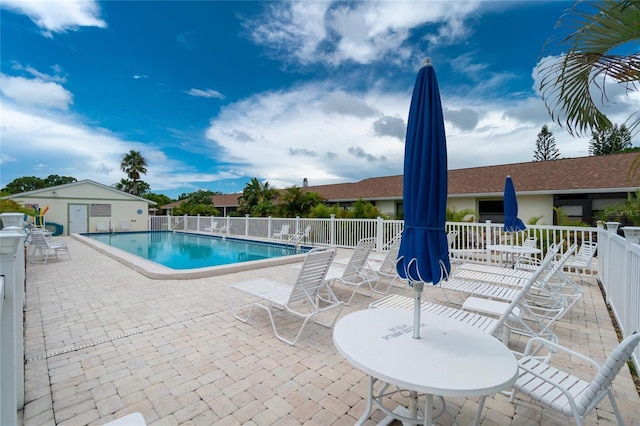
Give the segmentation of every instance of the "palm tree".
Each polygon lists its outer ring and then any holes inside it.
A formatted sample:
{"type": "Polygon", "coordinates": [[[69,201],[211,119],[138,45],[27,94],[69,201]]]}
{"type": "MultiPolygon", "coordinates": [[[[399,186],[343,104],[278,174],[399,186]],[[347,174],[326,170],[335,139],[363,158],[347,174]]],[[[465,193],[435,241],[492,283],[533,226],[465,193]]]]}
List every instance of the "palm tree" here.
{"type": "Polygon", "coordinates": [[[128,178],[131,180],[132,184],[129,192],[138,196],[140,176],[142,175],[146,175],[147,171],[147,161],[141,154],[139,151],[131,150],[126,154],[122,158],[120,166],[122,171],[126,173],[128,178]]]}
{"type": "MultiPolygon", "coordinates": [[[[543,62],[538,66],[543,77],[540,87],[544,101],[551,115],[560,125],[565,124],[570,134],[584,134],[599,128],[611,127],[612,123],[597,107],[589,90],[597,87],[603,99],[607,99],[604,83],[604,79],[611,79],[631,91],[637,91],[640,78],[640,53],[636,51],[627,55],[619,55],[612,53],[616,47],[640,39],[640,0],[605,0],[597,2],[576,2],[573,8],[558,22],[557,27],[564,27],[575,31],[558,43],[559,47],[568,51],[559,60],[551,63],[543,62]],[[591,6],[594,10],[579,10],[578,6],[591,6]]],[[[630,131],[640,123],[640,112],[635,112],[629,119],[630,131]]],[[[548,51],[555,40],[552,39],[544,49],[548,51]]]]}
{"type": "MultiPolygon", "coordinates": [[[[605,80],[612,80],[625,87],[627,93],[637,91],[640,80],[640,52],[633,48],[630,54],[616,54],[615,48],[624,45],[630,46],[640,38],[640,0],[605,0],[596,2],[588,2],[576,1],[572,9],[557,23],[556,27],[570,30],[571,34],[558,42],[560,49],[568,52],[555,62],[544,61],[538,66],[542,77],[540,88],[543,99],[552,118],[561,125],[565,124],[570,135],[582,135],[600,129],[609,128],[613,125],[609,118],[598,109],[589,89],[597,89],[602,99],[608,100],[604,84],[605,80]],[[580,9],[583,5],[593,9],[580,9]]],[[[633,134],[640,123],[640,111],[636,111],[627,120],[627,127],[633,134]]],[[[640,154],[630,170],[630,177],[640,176],[640,154]]],[[[552,55],[550,48],[556,40],[552,39],[543,49],[544,55],[552,55]]]]}
{"type": "Polygon", "coordinates": [[[238,198],[239,202],[239,208],[240,212],[247,213],[253,216],[259,216],[263,217],[268,216],[275,210],[275,205],[271,202],[279,197],[279,191],[276,189],[271,187],[268,182],[262,183],[256,178],[252,178],[246,185],[241,196],[238,198]]]}

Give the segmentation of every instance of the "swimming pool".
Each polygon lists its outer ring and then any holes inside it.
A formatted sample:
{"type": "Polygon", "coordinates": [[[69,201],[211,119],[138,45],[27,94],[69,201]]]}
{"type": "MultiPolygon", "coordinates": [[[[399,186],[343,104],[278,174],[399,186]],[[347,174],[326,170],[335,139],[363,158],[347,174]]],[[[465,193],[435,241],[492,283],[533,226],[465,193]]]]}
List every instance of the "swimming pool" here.
{"type": "Polygon", "coordinates": [[[144,274],[152,278],[186,278],[207,276],[264,266],[271,264],[291,263],[300,260],[311,247],[294,247],[283,243],[247,240],[233,237],[205,235],[194,233],[167,231],[151,231],[147,232],[99,233],[75,234],[77,238],[104,253],[111,256],[144,274]]]}

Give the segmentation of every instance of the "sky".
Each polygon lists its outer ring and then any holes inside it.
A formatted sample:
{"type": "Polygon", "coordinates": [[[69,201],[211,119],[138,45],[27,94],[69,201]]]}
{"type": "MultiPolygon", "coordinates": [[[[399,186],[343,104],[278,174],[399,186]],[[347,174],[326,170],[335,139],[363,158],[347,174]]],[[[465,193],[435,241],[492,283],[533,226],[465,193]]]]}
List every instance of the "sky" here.
{"type": "MultiPolygon", "coordinates": [[[[119,169],[122,156],[134,149],[148,160],[147,174],[142,177],[154,193],[175,197],[202,189],[227,193],[240,192],[253,176],[279,189],[302,184],[305,177],[311,186],[357,181],[374,176],[402,175],[406,124],[414,81],[424,58],[430,58],[438,79],[444,112],[449,169],[533,161],[537,135],[545,123],[553,133],[561,157],[588,156],[589,137],[575,138],[552,121],[539,93],[536,65],[561,53],[542,49],[549,38],[563,35],[553,27],[573,2],[557,1],[383,1],[349,2],[319,1],[289,2],[263,1],[60,1],[2,0],[0,7],[0,188],[19,177],[61,175],[113,185],[127,176],[119,169]]],[[[605,111],[614,123],[621,123],[639,108],[640,98],[612,86],[605,111]]]]}

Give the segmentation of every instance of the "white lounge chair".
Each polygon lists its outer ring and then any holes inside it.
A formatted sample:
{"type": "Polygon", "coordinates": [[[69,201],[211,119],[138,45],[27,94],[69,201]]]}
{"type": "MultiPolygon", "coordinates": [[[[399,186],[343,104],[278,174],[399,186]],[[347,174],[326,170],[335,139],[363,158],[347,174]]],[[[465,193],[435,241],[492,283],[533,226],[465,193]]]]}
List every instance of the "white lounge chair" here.
{"type": "Polygon", "coordinates": [[[575,256],[571,258],[564,264],[568,272],[575,271],[581,282],[583,282],[581,272],[587,270],[591,272],[591,266],[597,250],[597,243],[590,241],[585,241],[580,246],[575,256]]]}
{"type": "Polygon", "coordinates": [[[131,225],[129,221],[122,221],[121,224],[120,228],[121,232],[130,232],[131,230],[131,225]]]}
{"type": "Polygon", "coordinates": [[[273,238],[282,239],[286,236],[287,238],[289,235],[290,224],[283,224],[280,230],[274,232],[273,234],[273,238]]]}
{"type": "Polygon", "coordinates": [[[368,285],[370,291],[366,296],[371,296],[374,291],[374,287],[378,282],[380,278],[378,274],[368,265],[367,260],[376,243],[376,238],[365,238],[360,240],[356,246],[348,263],[346,266],[335,264],[332,266],[327,275],[327,281],[330,281],[332,287],[339,284],[352,288],[352,292],[345,304],[349,305],[359,288],[363,285],[368,285]]]}
{"type": "Polygon", "coordinates": [[[374,287],[374,291],[378,293],[387,294],[396,282],[401,282],[403,281],[397,272],[396,266],[401,240],[401,233],[389,242],[389,248],[382,262],[368,261],[369,265],[373,271],[377,273],[380,278],[374,287]],[[378,289],[379,286],[384,280],[388,281],[387,287],[383,289],[378,289]]]}
{"type": "Polygon", "coordinates": [[[307,253],[296,281],[293,285],[262,278],[238,283],[230,285],[228,289],[230,302],[234,317],[243,322],[247,323],[255,307],[261,308],[267,311],[275,334],[277,338],[291,345],[295,345],[309,319],[323,326],[330,328],[334,325],[342,309],[343,303],[339,301],[325,281],[325,277],[335,255],[335,249],[315,248],[307,253]],[[293,339],[287,339],[278,332],[271,307],[279,309],[303,319],[302,325],[293,339]],[[245,318],[238,314],[238,308],[234,302],[233,292],[243,293],[251,299],[249,311],[245,318]],[[319,314],[337,308],[337,312],[332,322],[321,322],[315,317],[319,314]]]}
{"type": "MultiPolygon", "coordinates": [[[[450,301],[447,295],[448,290],[487,298],[505,301],[510,301],[518,290],[523,286],[534,271],[519,271],[509,268],[495,267],[493,272],[466,270],[463,265],[455,274],[456,278],[439,282],[439,286],[443,291],[448,301],[450,301]]],[[[575,243],[567,249],[560,257],[556,258],[561,245],[551,245],[546,256],[551,259],[548,268],[544,271],[540,281],[540,285],[536,285],[534,289],[538,298],[538,304],[544,298],[557,301],[556,299],[566,301],[569,309],[582,295],[582,289],[562,273],[563,266],[567,260],[576,250],[575,243]]]]}
{"type": "MultiPolygon", "coordinates": [[[[551,262],[551,258],[545,258],[541,265],[518,291],[512,301],[508,304],[499,317],[485,315],[448,306],[425,301],[421,301],[421,310],[427,312],[452,318],[472,326],[496,337],[500,337],[501,333],[503,342],[508,345],[511,330],[531,336],[543,337],[555,342],[559,341],[557,336],[549,329],[548,325],[542,322],[536,317],[525,317],[524,313],[527,309],[525,302],[525,296],[533,286],[538,284],[539,277],[551,262]]],[[[370,304],[368,308],[393,308],[414,309],[414,298],[401,295],[391,295],[370,304]]]]}
{"type": "MultiPolygon", "coordinates": [[[[619,426],[624,424],[611,387],[613,381],[640,342],[640,329],[624,339],[613,351],[602,365],[583,355],[567,348],[541,338],[532,338],[527,344],[523,358],[518,361],[520,374],[519,378],[513,386],[514,391],[511,396],[512,402],[519,391],[535,401],[573,418],[578,426],[582,425],[589,413],[593,411],[602,399],[608,396],[619,426]],[[570,363],[575,364],[585,362],[591,365],[596,372],[590,382],[550,364],[552,354],[563,352],[570,356],[570,363]],[[538,354],[540,350],[539,345],[543,346],[549,351],[549,355],[542,359],[538,354]]],[[[580,367],[581,374],[584,367],[580,367]]]]}
{"type": "Polygon", "coordinates": [[[53,252],[58,260],[60,258],[59,254],[62,252],[66,253],[71,260],[71,257],[66,242],[59,240],[54,240],[49,233],[37,230],[32,230],[31,235],[32,243],[34,246],[31,263],[46,263],[51,253],[53,252]]]}

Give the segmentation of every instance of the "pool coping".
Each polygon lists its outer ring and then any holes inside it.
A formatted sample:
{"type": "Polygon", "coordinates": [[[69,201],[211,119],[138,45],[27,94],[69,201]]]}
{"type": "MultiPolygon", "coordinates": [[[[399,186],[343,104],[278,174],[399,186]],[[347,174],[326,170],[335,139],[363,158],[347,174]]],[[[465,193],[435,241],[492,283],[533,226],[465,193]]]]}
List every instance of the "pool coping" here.
{"type": "MultiPolygon", "coordinates": [[[[84,236],[80,234],[71,234],[71,237],[83,243],[101,253],[123,264],[133,270],[147,277],[155,280],[192,279],[209,277],[250,270],[268,267],[302,262],[307,253],[279,257],[270,259],[265,259],[236,263],[228,265],[180,270],[169,268],[98,241],[84,236]]],[[[208,236],[210,235],[197,232],[184,232],[201,235],[208,236]]],[[[242,241],[244,238],[237,236],[229,236],[242,241]]],[[[249,241],[268,242],[273,242],[268,240],[263,241],[252,239],[249,241]]],[[[312,247],[309,244],[304,246],[312,247]]]]}

